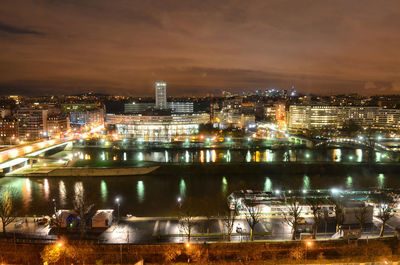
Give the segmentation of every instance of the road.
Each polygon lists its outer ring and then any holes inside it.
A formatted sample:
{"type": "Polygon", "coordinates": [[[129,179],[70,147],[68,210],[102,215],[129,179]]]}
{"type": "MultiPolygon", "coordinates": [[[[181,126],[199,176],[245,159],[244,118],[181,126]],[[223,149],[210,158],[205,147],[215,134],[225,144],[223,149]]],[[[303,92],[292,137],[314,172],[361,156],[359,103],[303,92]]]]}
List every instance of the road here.
{"type": "MultiPolygon", "coordinates": [[[[167,218],[163,217],[143,217],[139,218],[134,217],[130,218],[122,218],[119,223],[115,223],[107,229],[102,231],[89,231],[91,238],[96,238],[100,242],[112,244],[122,244],[126,243],[135,244],[162,243],[172,242],[181,243],[187,240],[185,233],[180,229],[178,218],[174,217],[167,218]]],[[[214,242],[226,240],[226,227],[223,218],[213,218],[208,221],[206,217],[194,218],[194,225],[191,242],[214,242]]],[[[291,228],[286,224],[281,216],[270,216],[260,220],[255,229],[254,240],[265,240],[282,241],[291,239],[291,228]]],[[[15,222],[7,226],[7,232],[14,234],[18,238],[36,238],[52,240],[58,239],[53,231],[47,226],[37,224],[32,217],[25,218],[17,218],[16,221],[22,220],[21,224],[17,227],[15,222]]],[[[249,241],[249,236],[250,228],[244,217],[238,217],[235,222],[231,241],[249,241]]],[[[335,233],[335,218],[330,218],[327,222],[323,221],[319,225],[318,230],[317,239],[330,239],[335,233]]],[[[380,231],[381,223],[377,218],[373,218],[373,223],[368,225],[362,235],[363,238],[370,238],[378,236],[380,231]]],[[[400,215],[395,215],[388,223],[385,229],[385,235],[393,235],[396,226],[400,225],[400,215]]],[[[306,223],[312,224],[312,218],[306,218],[306,223]]],[[[69,233],[66,237],[73,237],[73,234],[69,233]]]]}

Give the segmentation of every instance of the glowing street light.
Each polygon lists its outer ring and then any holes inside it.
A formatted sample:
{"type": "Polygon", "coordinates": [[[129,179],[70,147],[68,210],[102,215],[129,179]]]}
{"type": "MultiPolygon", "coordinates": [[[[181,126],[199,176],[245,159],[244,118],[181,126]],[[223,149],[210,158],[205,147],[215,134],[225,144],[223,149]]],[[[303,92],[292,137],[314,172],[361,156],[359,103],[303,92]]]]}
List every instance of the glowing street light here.
{"type": "Polygon", "coordinates": [[[306,241],[306,249],[305,256],[305,260],[307,260],[308,248],[312,247],[312,242],[310,241],[306,241]]]}
{"type": "Polygon", "coordinates": [[[120,199],[118,196],[115,201],[116,201],[118,208],[117,207],[118,211],[117,209],[118,219],[117,219],[119,223],[120,218],[120,199]]]}

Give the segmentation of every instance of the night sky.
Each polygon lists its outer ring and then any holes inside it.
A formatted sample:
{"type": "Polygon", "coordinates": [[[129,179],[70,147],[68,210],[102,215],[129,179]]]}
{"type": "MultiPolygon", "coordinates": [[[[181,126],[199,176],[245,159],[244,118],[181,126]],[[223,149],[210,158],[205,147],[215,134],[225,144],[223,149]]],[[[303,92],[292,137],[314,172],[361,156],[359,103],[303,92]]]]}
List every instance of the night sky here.
{"type": "Polygon", "coordinates": [[[67,94],[83,92],[90,90],[112,94],[142,96],[153,94],[153,82],[157,80],[168,81],[168,95],[203,95],[210,92],[219,95],[221,90],[226,89],[288,88],[294,84],[300,92],[325,94],[357,92],[363,94],[390,93],[400,93],[400,1],[338,0],[333,1],[279,0],[274,1],[166,0],[1,0],[0,11],[0,93],[5,94],[67,94]]]}

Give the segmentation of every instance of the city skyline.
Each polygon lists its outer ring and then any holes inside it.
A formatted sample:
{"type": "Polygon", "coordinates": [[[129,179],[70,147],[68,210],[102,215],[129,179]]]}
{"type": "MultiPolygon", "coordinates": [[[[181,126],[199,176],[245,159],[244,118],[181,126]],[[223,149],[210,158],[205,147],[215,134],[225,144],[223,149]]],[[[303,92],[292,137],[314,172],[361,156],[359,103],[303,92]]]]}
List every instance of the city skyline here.
{"type": "Polygon", "coordinates": [[[124,1],[113,3],[106,1],[75,1],[71,2],[55,1],[5,1],[0,10],[0,48],[3,54],[0,58],[1,71],[0,80],[0,93],[33,95],[48,94],[74,94],[90,91],[109,94],[151,96],[154,81],[163,80],[167,82],[170,96],[217,94],[224,90],[249,90],[273,88],[290,88],[293,84],[298,91],[305,93],[328,94],[355,92],[361,94],[395,94],[400,92],[400,64],[398,47],[400,43],[397,17],[400,4],[396,1],[386,1],[384,6],[372,1],[336,1],[320,3],[309,1],[298,2],[288,1],[254,1],[251,5],[243,6],[239,2],[217,3],[210,1],[195,2],[157,1],[144,2],[124,1]]]}

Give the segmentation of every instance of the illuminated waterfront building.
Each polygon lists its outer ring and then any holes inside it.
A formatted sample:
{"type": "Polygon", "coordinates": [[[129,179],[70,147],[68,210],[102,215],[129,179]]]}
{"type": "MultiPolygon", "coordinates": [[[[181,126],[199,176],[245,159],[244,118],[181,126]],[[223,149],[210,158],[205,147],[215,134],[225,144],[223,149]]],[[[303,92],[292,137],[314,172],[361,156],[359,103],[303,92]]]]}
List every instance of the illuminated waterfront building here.
{"type": "Polygon", "coordinates": [[[125,138],[140,138],[147,141],[153,141],[164,140],[168,141],[172,139],[170,137],[193,135],[198,133],[199,125],[208,123],[210,119],[209,114],[201,113],[203,114],[181,115],[153,116],[149,116],[121,114],[107,114],[106,117],[107,126],[114,126],[117,133],[125,138]]]}
{"type": "Polygon", "coordinates": [[[292,129],[313,129],[336,128],[342,128],[346,122],[351,121],[360,126],[381,129],[391,129],[400,128],[400,109],[389,109],[380,107],[364,106],[341,106],[319,105],[292,105],[289,107],[288,120],[288,126],[292,129]]]}

